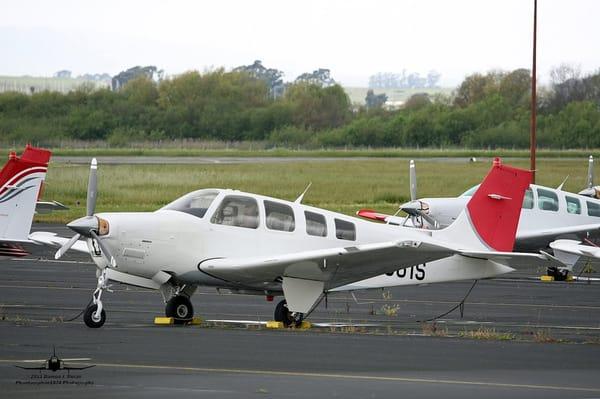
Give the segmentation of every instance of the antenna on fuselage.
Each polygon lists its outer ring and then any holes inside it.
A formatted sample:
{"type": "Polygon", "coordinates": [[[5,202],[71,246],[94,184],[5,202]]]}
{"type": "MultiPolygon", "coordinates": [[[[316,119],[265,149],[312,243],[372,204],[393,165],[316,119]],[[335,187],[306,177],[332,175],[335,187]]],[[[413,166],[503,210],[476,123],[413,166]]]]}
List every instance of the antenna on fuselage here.
{"type": "Polygon", "coordinates": [[[562,191],[564,185],[568,179],[569,177],[569,175],[567,175],[560,185],[557,188],[557,190],[562,191]]]}
{"type": "Polygon", "coordinates": [[[307,192],[311,186],[312,184],[312,182],[309,182],[308,186],[305,189],[300,195],[294,202],[299,204],[302,203],[304,197],[307,192]]]}

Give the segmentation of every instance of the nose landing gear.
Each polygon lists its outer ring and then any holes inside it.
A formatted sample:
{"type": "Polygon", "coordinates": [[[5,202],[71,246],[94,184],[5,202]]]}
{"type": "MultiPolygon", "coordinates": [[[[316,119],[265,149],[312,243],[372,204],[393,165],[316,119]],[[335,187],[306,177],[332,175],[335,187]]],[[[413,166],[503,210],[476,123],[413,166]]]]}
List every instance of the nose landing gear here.
{"type": "Polygon", "coordinates": [[[99,276],[98,279],[97,287],[92,296],[93,297],[92,304],[88,306],[84,314],[84,323],[90,328],[98,328],[102,327],[106,320],[106,314],[101,299],[102,292],[106,289],[108,292],[112,292],[108,284],[108,279],[106,275],[106,267],[99,276]]]}

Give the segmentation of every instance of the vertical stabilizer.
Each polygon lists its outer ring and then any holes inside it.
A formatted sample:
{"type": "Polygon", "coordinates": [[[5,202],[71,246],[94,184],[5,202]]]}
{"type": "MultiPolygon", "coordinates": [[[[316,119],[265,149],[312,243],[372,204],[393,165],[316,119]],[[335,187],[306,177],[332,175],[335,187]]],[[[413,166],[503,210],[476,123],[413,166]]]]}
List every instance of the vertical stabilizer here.
{"type": "Polygon", "coordinates": [[[9,159],[0,172],[0,241],[27,241],[37,201],[46,173],[51,154],[49,150],[35,148],[28,145],[20,158],[13,151],[9,155],[9,159]]]}
{"type": "Polygon", "coordinates": [[[490,171],[467,205],[466,209],[461,213],[455,222],[445,229],[432,232],[435,237],[448,241],[455,242],[460,249],[482,249],[507,252],[513,250],[518,225],[525,191],[530,186],[532,173],[529,171],[504,165],[496,158],[490,171]]]}

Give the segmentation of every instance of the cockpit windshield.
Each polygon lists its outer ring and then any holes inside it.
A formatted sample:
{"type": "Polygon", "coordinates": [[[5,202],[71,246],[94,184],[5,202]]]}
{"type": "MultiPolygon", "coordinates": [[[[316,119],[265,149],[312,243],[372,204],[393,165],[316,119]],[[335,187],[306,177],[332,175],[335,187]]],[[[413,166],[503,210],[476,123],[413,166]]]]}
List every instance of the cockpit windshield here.
{"type": "Polygon", "coordinates": [[[160,209],[165,210],[174,210],[191,214],[200,218],[204,217],[208,209],[219,192],[214,190],[200,190],[185,195],[167,205],[160,209]]]}

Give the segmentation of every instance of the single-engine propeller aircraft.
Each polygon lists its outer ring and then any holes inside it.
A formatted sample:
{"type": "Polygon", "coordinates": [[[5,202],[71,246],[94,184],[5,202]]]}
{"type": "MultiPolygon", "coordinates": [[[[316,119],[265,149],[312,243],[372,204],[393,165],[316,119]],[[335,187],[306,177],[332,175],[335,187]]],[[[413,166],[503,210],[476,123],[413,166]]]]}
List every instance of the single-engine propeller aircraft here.
{"type": "Polygon", "coordinates": [[[166,304],[165,315],[180,321],[190,320],[194,313],[190,298],[199,285],[228,289],[238,293],[266,295],[268,299],[283,294],[284,298],[275,308],[275,319],[288,326],[297,324],[315,307],[326,292],[357,281],[449,257],[455,259],[448,264],[450,272],[461,269],[461,264],[476,274],[500,274],[511,270],[511,263],[547,259],[543,255],[511,253],[523,198],[531,178],[531,172],[503,165],[498,159],[457,220],[445,229],[431,231],[380,224],[301,204],[302,195],[294,202],[228,189],[203,189],[189,193],[154,212],[120,213],[95,213],[97,190],[97,164],[95,158],[91,164],[88,188],[87,215],[66,225],[76,233],[70,240],[51,233],[37,232],[29,236],[35,242],[60,246],[55,257],[59,258],[70,248],[89,252],[97,267],[98,285],[84,314],[84,322],[88,327],[97,328],[104,324],[106,315],[101,296],[110,281],[159,290],[166,304]]]}
{"type": "MultiPolygon", "coordinates": [[[[27,255],[27,251],[23,248],[22,244],[31,242],[28,238],[36,206],[38,200],[41,195],[49,161],[52,153],[47,150],[27,145],[20,158],[15,152],[10,152],[8,161],[0,171],[0,256],[9,256],[14,257],[27,255]]],[[[52,209],[52,203],[44,202],[43,209],[52,209]]]]}
{"type": "MultiPolygon", "coordinates": [[[[555,240],[566,238],[570,239],[579,238],[578,242],[590,236],[600,236],[600,200],[589,196],[562,191],[562,186],[555,189],[539,185],[531,184],[526,191],[522,205],[521,215],[516,236],[515,251],[535,251],[553,249],[557,257],[565,263],[564,267],[551,267],[547,272],[558,280],[564,280],[576,259],[551,245],[555,240]]],[[[357,215],[368,219],[382,221],[390,224],[429,229],[445,228],[454,222],[465,207],[479,186],[472,187],[458,197],[450,198],[427,198],[417,199],[416,188],[416,175],[414,161],[410,160],[410,187],[411,201],[399,207],[407,216],[386,215],[373,210],[365,209],[358,211],[357,215]]],[[[588,173],[588,185],[592,188],[593,170],[590,166],[588,173]]],[[[563,242],[562,249],[566,248],[563,242]]]]}

